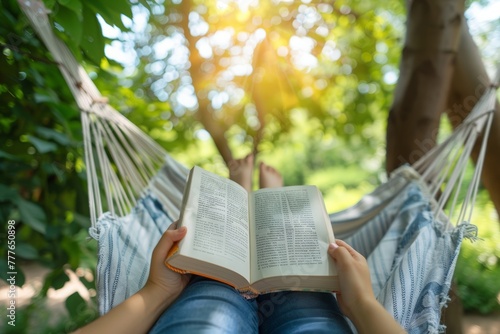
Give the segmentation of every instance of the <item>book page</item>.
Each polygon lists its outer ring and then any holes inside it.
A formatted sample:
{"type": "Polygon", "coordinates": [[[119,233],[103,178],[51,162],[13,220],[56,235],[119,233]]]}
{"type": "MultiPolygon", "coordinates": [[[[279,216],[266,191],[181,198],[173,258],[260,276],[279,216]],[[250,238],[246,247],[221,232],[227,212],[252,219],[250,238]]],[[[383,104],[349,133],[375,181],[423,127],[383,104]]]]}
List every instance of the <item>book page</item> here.
{"type": "Polygon", "coordinates": [[[196,166],[191,183],[191,191],[184,211],[182,224],[188,227],[188,233],[180,245],[180,254],[192,257],[224,267],[229,268],[249,280],[250,261],[249,248],[248,203],[248,194],[245,189],[234,182],[222,177],[203,170],[196,166]]]}
{"type": "Polygon", "coordinates": [[[320,192],[315,186],[298,186],[273,189],[263,189],[254,193],[251,199],[251,210],[253,210],[251,244],[252,242],[252,273],[251,282],[267,277],[293,275],[297,276],[320,275],[332,275],[336,273],[335,267],[327,252],[328,244],[334,241],[333,234],[320,192]]]}

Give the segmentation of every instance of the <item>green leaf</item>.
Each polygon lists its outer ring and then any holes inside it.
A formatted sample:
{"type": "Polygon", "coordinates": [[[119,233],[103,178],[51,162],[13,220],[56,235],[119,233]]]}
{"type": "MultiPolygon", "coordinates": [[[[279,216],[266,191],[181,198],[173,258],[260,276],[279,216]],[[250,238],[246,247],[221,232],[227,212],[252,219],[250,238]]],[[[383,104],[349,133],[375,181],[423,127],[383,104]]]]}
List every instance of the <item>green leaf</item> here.
{"type": "Polygon", "coordinates": [[[49,289],[47,288],[52,287],[57,290],[61,289],[69,280],[68,274],[67,276],[63,268],[57,268],[48,274],[45,278],[44,288],[49,289]]]}
{"type": "Polygon", "coordinates": [[[63,104],[64,103],[59,103],[54,105],[54,108],[51,108],[51,111],[55,118],[66,127],[68,126],[68,120],[69,120],[78,116],[79,114],[78,110],[69,105],[63,104]]]}
{"type": "Polygon", "coordinates": [[[7,57],[5,57],[5,52],[0,59],[0,83],[8,85],[14,85],[18,82],[19,78],[19,71],[17,67],[12,65],[7,61],[7,57]]]}
{"type": "Polygon", "coordinates": [[[111,7],[113,7],[111,9],[119,13],[128,17],[128,18],[132,18],[133,17],[131,4],[129,0],[117,0],[115,1],[109,1],[107,4],[111,7]]]}
{"type": "Polygon", "coordinates": [[[55,276],[52,280],[52,287],[57,290],[62,289],[64,286],[65,283],[69,281],[69,278],[63,270],[59,275],[55,276]]]}
{"type": "Polygon", "coordinates": [[[131,3],[127,0],[104,1],[98,0],[88,0],[85,4],[89,6],[95,13],[100,14],[103,18],[108,24],[116,26],[123,31],[129,30],[123,25],[121,18],[122,14],[132,19],[131,3]]]}
{"type": "Polygon", "coordinates": [[[75,292],[66,299],[65,303],[66,309],[67,309],[70,316],[70,318],[75,318],[83,312],[87,307],[87,305],[84,299],[80,296],[78,292],[75,292]]]}
{"type": "Polygon", "coordinates": [[[28,139],[35,147],[39,153],[43,154],[49,152],[58,150],[57,149],[57,145],[51,142],[46,141],[35,137],[30,135],[29,134],[28,139]]]}
{"type": "Polygon", "coordinates": [[[74,221],[82,227],[86,229],[90,227],[91,226],[90,222],[90,218],[86,216],[80,214],[76,212],[74,214],[74,221]]]}
{"type": "Polygon", "coordinates": [[[57,142],[62,145],[66,146],[71,144],[71,142],[67,135],[49,128],[38,126],[36,129],[36,133],[40,135],[42,137],[46,139],[53,140],[57,142]]]}
{"type": "Polygon", "coordinates": [[[4,185],[0,184],[0,201],[9,201],[14,202],[19,196],[16,190],[10,188],[4,185]]]}
{"type": "Polygon", "coordinates": [[[56,0],[45,0],[43,1],[46,7],[46,8],[50,9],[53,9],[56,3],[56,0]]]}
{"type": "Polygon", "coordinates": [[[68,262],[72,267],[76,267],[80,263],[81,253],[81,245],[77,242],[65,236],[61,242],[61,246],[65,251],[68,256],[68,262]]]}
{"type": "Polygon", "coordinates": [[[54,18],[56,22],[60,24],[64,29],[65,33],[70,37],[71,41],[77,45],[79,45],[81,41],[82,37],[82,21],[75,12],[63,6],[60,6],[58,11],[54,18]]]}
{"type": "MultiPolygon", "coordinates": [[[[0,150],[0,158],[4,158],[9,160],[18,161],[22,161],[22,158],[19,157],[8,153],[4,151],[0,150]]],[[[1,198],[1,193],[0,196],[1,198]]]]}
{"type": "Polygon", "coordinates": [[[83,19],[82,12],[82,5],[81,1],[77,0],[61,0],[57,1],[63,6],[73,11],[77,16],[80,21],[83,19]]]}
{"type": "Polygon", "coordinates": [[[36,231],[41,232],[39,233],[45,234],[46,226],[46,216],[44,212],[41,207],[20,197],[15,200],[15,204],[16,203],[23,223],[31,227],[36,231]]]}
{"type": "Polygon", "coordinates": [[[29,244],[21,242],[20,242],[16,244],[16,255],[17,255],[22,258],[29,260],[34,260],[38,258],[38,252],[36,248],[29,244]]]}
{"type": "Polygon", "coordinates": [[[93,12],[85,5],[83,8],[83,25],[85,33],[81,41],[80,46],[84,52],[87,57],[98,66],[100,66],[101,60],[104,56],[104,38],[102,34],[102,29],[98,21],[95,13],[93,12]]]}
{"type": "Polygon", "coordinates": [[[148,1],[146,0],[139,0],[139,3],[143,5],[146,9],[151,12],[151,7],[148,1]]]}
{"type": "Polygon", "coordinates": [[[59,99],[56,94],[52,91],[41,91],[41,89],[34,88],[37,92],[34,95],[34,99],[36,103],[44,103],[48,102],[53,103],[58,103],[59,99]]]}
{"type": "Polygon", "coordinates": [[[52,240],[57,238],[60,236],[62,227],[58,226],[48,225],[46,228],[45,238],[48,240],[52,240]]]}

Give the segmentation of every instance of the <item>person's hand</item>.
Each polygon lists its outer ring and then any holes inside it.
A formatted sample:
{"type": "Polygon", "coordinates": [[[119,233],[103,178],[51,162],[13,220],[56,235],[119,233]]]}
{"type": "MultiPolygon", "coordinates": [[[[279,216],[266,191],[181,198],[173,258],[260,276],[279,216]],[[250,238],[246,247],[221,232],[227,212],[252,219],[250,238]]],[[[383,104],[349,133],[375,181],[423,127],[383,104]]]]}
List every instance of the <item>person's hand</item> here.
{"type": "Polygon", "coordinates": [[[146,286],[156,291],[167,299],[175,299],[183,290],[189,281],[191,275],[182,275],[171,270],[164,264],[167,254],[176,241],[181,240],[186,234],[187,230],[186,226],[179,229],[174,229],[177,225],[175,221],[162,236],[156,246],[152,254],[150,271],[146,286]]]}
{"type": "Polygon", "coordinates": [[[346,316],[353,320],[356,314],[355,313],[361,305],[375,301],[375,297],[372,289],[368,265],[365,258],[344,241],[336,239],[336,243],[330,245],[328,249],[328,253],[335,261],[338,269],[339,285],[340,292],[337,293],[337,300],[341,310],[346,316]]]}
{"type": "Polygon", "coordinates": [[[164,263],[167,254],[175,242],[180,240],[185,236],[187,231],[186,226],[175,230],[176,222],[163,234],[155,248],[152,255],[150,271],[148,279],[144,287],[104,315],[82,328],[78,329],[76,333],[80,334],[89,333],[147,333],[163,312],[178,296],[188,283],[189,279],[189,275],[182,275],[174,272],[167,268],[164,263]]]}
{"type": "Polygon", "coordinates": [[[354,324],[359,334],[371,333],[369,334],[390,333],[407,333],[388,311],[376,300],[371,284],[369,269],[366,259],[349,245],[341,240],[338,240],[329,246],[328,253],[335,261],[338,269],[339,287],[340,291],[337,294],[337,300],[341,310],[354,324]]]}

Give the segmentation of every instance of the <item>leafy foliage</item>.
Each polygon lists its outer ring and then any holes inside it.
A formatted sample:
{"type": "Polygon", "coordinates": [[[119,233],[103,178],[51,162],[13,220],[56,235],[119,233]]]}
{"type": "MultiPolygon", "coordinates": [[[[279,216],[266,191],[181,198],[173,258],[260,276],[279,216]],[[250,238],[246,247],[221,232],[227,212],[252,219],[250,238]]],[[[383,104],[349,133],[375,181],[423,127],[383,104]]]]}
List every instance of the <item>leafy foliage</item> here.
{"type": "MultiPolygon", "coordinates": [[[[1,109],[0,130],[2,146],[0,150],[0,216],[2,227],[2,240],[5,236],[7,220],[15,220],[16,285],[22,286],[25,280],[21,267],[25,263],[35,261],[50,269],[37,298],[44,299],[49,288],[60,289],[69,279],[63,268],[75,270],[80,267],[88,268],[93,272],[96,264],[96,243],[85,242],[89,225],[86,182],[83,160],[83,150],[80,115],[72,96],[56,64],[19,9],[16,1],[4,1],[0,7],[0,40],[2,51],[0,58],[0,101],[1,109]]],[[[96,10],[101,10],[104,5],[98,1],[61,1],[47,1],[56,29],[78,58],[99,65],[104,53],[104,38],[96,17],[96,10]]],[[[74,296],[66,304],[69,314],[75,314],[85,309],[95,310],[94,304],[83,303],[74,296]]],[[[109,17],[103,14],[104,19],[121,21],[117,6],[128,2],[116,1],[107,6],[109,17]]],[[[7,279],[7,248],[0,248],[0,278],[7,279]]],[[[35,309],[28,307],[24,314],[28,320],[35,309]]]]}
{"type": "Polygon", "coordinates": [[[212,133],[207,123],[216,124],[216,131],[225,131],[227,136],[236,136],[240,139],[233,148],[256,139],[259,131],[264,131],[264,139],[271,142],[292,127],[290,119],[293,109],[303,109],[311,116],[321,120],[321,130],[350,140],[361,141],[370,146],[372,133],[366,130],[367,125],[384,120],[391,101],[388,97],[392,92],[397,65],[400,50],[401,30],[396,23],[401,24],[403,12],[401,7],[395,0],[381,6],[377,2],[341,1],[334,4],[291,2],[264,2],[246,5],[230,2],[225,5],[211,1],[187,1],[166,1],[165,5],[152,5],[150,11],[138,5],[137,12],[149,16],[150,26],[123,43],[123,48],[133,42],[137,57],[133,87],[138,87],[136,93],[146,99],[171,101],[173,112],[162,115],[175,126],[181,122],[191,123],[194,115],[212,133]]]}

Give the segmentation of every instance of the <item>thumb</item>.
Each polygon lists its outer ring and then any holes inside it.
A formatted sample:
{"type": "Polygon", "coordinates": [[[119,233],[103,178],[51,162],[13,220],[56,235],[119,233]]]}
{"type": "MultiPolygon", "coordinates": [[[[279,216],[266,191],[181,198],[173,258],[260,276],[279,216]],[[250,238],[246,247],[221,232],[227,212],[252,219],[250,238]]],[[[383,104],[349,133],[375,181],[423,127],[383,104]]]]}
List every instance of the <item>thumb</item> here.
{"type": "Polygon", "coordinates": [[[162,236],[158,242],[153,252],[154,258],[161,257],[160,261],[163,261],[168,252],[171,248],[175,242],[181,240],[185,235],[188,229],[184,226],[175,230],[167,230],[162,236]]]}
{"type": "Polygon", "coordinates": [[[331,243],[329,246],[328,251],[329,255],[340,265],[344,264],[348,261],[352,260],[352,256],[349,251],[345,247],[341,246],[339,246],[335,243],[331,243]]]}

